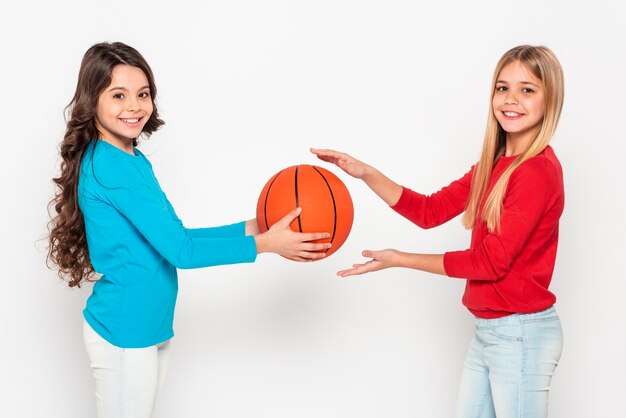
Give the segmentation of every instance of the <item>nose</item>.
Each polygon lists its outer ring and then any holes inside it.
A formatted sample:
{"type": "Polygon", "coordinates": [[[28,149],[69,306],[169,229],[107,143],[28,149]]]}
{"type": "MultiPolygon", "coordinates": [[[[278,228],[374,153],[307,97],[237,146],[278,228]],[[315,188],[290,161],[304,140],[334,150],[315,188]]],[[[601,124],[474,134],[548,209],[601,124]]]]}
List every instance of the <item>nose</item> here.
{"type": "Polygon", "coordinates": [[[128,100],[126,102],[127,107],[126,105],[128,111],[135,111],[139,110],[139,102],[137,98],[133,96],[130,96],[128,100]]]}
{"type": "Polygon", "coordinates": [[[508,90],[505,99],[505,104],[517,104],[518,102],[518,100],[516,95],[512,90],[508,90]]]}

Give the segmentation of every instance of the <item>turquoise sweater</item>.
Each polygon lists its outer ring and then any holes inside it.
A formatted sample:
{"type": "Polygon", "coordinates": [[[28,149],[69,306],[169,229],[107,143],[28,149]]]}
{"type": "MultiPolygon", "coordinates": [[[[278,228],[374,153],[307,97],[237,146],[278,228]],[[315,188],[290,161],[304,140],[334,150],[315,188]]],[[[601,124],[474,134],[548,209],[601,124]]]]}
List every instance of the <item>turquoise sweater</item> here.
{"type": "Polygon", "coordinates": [[[96,332],[113,345],[126,348],[139,348],[157,344],[173,337],[173,319],[178,287],[176,268],[196,268],[217,265],[252,262],[256,259],[255,239],[251,236],[245,236],[245,222],[211,228],[188,229],[184,227],[159,185],[148,159],[136,148],[133,156],[100,139],[90,142],[82,161],[78,189],[78,199],[84,218],[90,258],[95,271],[102,275],[96,283],[84,309],[84,317],[96,332]]]}

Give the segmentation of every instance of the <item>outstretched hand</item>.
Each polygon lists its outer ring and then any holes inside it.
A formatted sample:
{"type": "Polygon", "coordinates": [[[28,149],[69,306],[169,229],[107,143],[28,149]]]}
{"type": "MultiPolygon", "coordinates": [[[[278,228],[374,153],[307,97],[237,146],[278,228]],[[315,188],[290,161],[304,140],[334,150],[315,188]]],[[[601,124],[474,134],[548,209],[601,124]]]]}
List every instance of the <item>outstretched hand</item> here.
{"type": "Polygon", "coordinates": [[[334,164],[351,176],[360,179],[362,179],[367,173],[369,166],[345,153],[344,153],[329,149],[320,149],[310,148],[310,152],[316,155],[320,160],[334,164]]]}
{"type": "Polygon", "coordinates": [[[270,227],[270,229],[264,233],[255,236],[258,253],[267,252],[273,252],[296,261],[313,261],[325,257],[325,250],[331,247],[331,243],[317,243],[313,241],[329,238],[330,234],[326,232],[312,233],[304,233],[294,232],[289,226],[293,220],[299,216],[301,212],[301,208],[296,208],[280,220],[270,227]]]}
{"type": "Polygon", "coordinates": [[[386,203],[391,206],[398,202],[403,190],[403,187],[388,178],[377,169],[352,157],[348,154],[329,149],[320,149],[310,148],[311,153],[315,154],[321,160],[334,164],[351,176],[362,180],[386,203]]]}
{"type": "Polygon", "coordinates": [[[376,271],[382,270],[387,268],[399,266],[399,251],[392,249],[384,249],[386,250],[374,251],[366,250],[362,252],[362,256],[372,259],[364,263],[353,264],[352,268],[347,269],[337,272],[337,275],[341,277],[346,277],[355,275],[359,275],[376,271]]]}

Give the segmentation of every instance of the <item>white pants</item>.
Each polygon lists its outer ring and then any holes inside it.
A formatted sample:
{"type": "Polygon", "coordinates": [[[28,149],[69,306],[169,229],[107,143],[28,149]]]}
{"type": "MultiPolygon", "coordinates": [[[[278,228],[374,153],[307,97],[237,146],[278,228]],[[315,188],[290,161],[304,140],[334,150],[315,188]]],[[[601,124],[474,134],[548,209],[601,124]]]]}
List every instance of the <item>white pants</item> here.
{"type": "Polygon", "coordinates": [[[97,418],[151,418],[156,401],[162,391],[170,356],[170,341],[146,348],[135,349],[122,348],[112,345],[95,332],[85,320],[83,327],[84,342],[89,358],[95,382],[95,389],[97,412],[97,418]]]}

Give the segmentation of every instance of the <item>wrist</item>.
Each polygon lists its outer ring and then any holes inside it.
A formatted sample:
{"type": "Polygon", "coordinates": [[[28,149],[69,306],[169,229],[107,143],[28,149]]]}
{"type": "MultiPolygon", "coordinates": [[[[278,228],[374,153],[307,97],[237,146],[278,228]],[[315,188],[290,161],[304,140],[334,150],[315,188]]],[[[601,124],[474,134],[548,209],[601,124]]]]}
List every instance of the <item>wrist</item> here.
{"type": "Polygon", "coordinates": [[[257,254],[260,254],[268,251],[267,248],[267,237],[263,234],[259,234],[257,235],[253,235],[253,237],[255,241],[257,254]]]}
{"type": "Polygon", "coordinates": [[[411,263],[410,262],[411,256],[414,255],[409,253],[400,251],[396,251],[392,261],[395,267],[405,267],[403,268],[409,267],[411,263]]]}
{"type": "Polygon", "coordinates": [[[260,233],[256,218],[245,221],[245,235],[250,236],[250,235],[254,236],[259,234],[260,233]]]}
{"type": "Polygon", "coordinates": [[[367,183],[372,181],[376,179],[377,173],[379,173],[377,169],[376,169],[372,166],[365,164],[360,179],[366,182],[367,183]]]}

